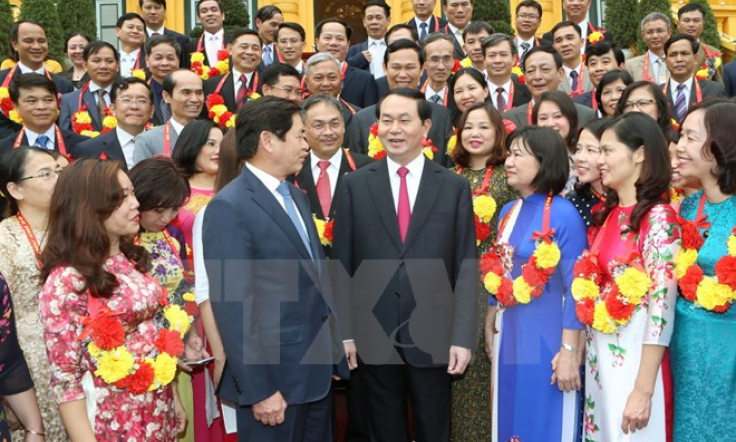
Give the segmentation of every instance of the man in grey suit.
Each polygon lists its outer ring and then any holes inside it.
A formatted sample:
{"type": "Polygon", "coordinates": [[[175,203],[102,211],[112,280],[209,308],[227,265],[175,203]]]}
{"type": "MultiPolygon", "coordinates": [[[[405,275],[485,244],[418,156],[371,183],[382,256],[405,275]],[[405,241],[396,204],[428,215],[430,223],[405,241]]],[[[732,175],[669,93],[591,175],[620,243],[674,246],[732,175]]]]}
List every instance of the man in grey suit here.
{"type": "Polygon", "coordinates": [[[179,69],[165,76],[163,84],[163,98],[170,107],[172,114],[171,119],[165,124],[142,134],[135,139],[134,163],[136,163],[144,159],[160,155],[170,157],[179,135],[185,126],[200,115],[204,102],[203,82],[198,75],[187,69],[179,69]]]}
{"type": "MultiPolygon", "coordinates": [[[[390,44],[387,49],[384,59],[384,66],[389,89],[405,88],[416,89],[422,72],[424,68],[424,57],[419,47],[415,42],[403,38],[390,44]]],[[[434,161],[444,165],[449,161],[446,153],[446,144],[452,133],[452,121],[450,111],[441,105],[430,102],[431,112],[431,125],[427,136],[438,150],[434,155],[434,161]]],[[[365,108],[355,114],[349,123],[347,129],[350,148],[357,153],[368,154],[368,140],[371,126],[377,122],[376,104],[365,108]]]]}
{"type": "MultiPolygon", "coordinates": [[[[536,100],[546,91],[558,90],[559,85],[564,75],[562,56],[551,46],[541,45],[531,49],[524,60],[524,66],[526,85],[532,95],[532,100],[526,104],[512,109],[502,114],[503,118],[511,121],[518,127],[526,126],[531,124],[532,109],[536,100]]],[[[582,126],[596,118],[595,112],[588,107],[575,103],[578,116],[578,125],[582,126]]]]}
{"type": "Polygon", "coordinates": [[[652,82],[656,84],[664,84],[669,78],[669,73],[666,67],[664,49],[664,45],[671,35],[671,25],[670,18],[665,14],[658,12],[653,12],[644,17],[641,22],[641,32],[642,38],[648,49],[644,54],[627,60],[625,70],[629,72],[635,81],[643,80],[652,82]]]}

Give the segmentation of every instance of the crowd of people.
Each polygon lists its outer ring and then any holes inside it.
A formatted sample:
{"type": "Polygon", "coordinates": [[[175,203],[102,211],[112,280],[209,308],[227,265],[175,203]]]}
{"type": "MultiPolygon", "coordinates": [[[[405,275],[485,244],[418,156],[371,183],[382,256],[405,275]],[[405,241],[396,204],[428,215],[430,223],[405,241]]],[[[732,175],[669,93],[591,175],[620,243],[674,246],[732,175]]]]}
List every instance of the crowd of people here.
{"type": "Polygon", "coordinates": [[[706,12],[697,3],[681,6],[674,34],[669,16],[653,11],[640,22],[646,53],[627,59],[612,34],[587,20],[591,0],[561,0],[566,18],[547,32],[539,28],[544,8],[535,0],[522,0],[514,11],[516,35],[497,33],[489,23],[473,20],[473,0],[443,0],[443,17],[434,16],[435,1],[412,0],[415,18],[392,26],[391,9],[383,0],[370,0],[362,6],[367,41],[352,41],[353,30],[340,17],[325,18],[315,27],[315,54],[305,54],[305,30],[272,5],[258,9],[253,28],[226,32],[221,0],[197,0],[196,11],[204,33],[195,40],[163,27],[167,0],[139,0],[140,12],[121,15],[116,26],[117,46],[74,31],[66,37],[67,71],[52,73],[45,30],[38,22],[18,20],[9,32],[15,59],[0,74],[0,318],[0,441],[134,441],[567,442],[731,440],[736,431],[731,415],[736,406],[736,239],[736,102],[729,99],[736,67],[700,39],[706,12]]]}

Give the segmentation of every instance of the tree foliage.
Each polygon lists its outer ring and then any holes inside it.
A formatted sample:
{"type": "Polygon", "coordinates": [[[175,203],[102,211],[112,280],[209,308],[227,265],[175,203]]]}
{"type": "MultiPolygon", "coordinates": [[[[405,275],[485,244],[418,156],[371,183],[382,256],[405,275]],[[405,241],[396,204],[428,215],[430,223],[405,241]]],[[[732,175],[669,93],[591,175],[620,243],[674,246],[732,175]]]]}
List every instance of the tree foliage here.
{"type": "Polygon", "coordinates": [[[605,26],[607,30],[613,33],[617,45],[623,49],[634,48],[637,41],[637,36],[639,28],[639,23],[637,11],[637,0],[618,0],[607,2],[605,13],[605,26]]]}
{"type": "Polygon", "coordinates": [[[90,37],[97,40],[97,30],[95,6],[94,0],[64,0],[58,3],[58,7],[59,20],[63,30],[68,33],[73,32],[80,32],[90,36],[90,37]]]}
{"type": "Polygon", "coordinates": [[[56,6],[54,0],[24,0],[21,5],[19,20],[33,20],[41,24],[45,30],[49,48],[49,57],[54,60],[61,60],[63,56],[63,52],[62,47],[64,38],[56,6]]]}
{"type": "Polygon", "coordinates": [[[12,13],[12,9],[9,0],[0,0],[0,29],[4,30],[6,31],[0,31],[0,61],[10,57],[12,52],[10,45],[9,31],[14,22],[12,13]]]}
{"type": "MultiPolygon", "coordinates": [[[[639,4],[639,23],[640,25],[642,19],[650,13],[657,12],[661,13],[669,17],[672,29],[674,29],[674,22],[672,18],[671,8],[672,4],[669,0],[641,0],[639,4]]],[[[643,53],[647,51],[647,47],[642,38],[639,25],[638,30],[638,37],[637,35],[639,54],[643,53]]]]}
{"type": "MultiPolygon", "coordinates": [[[[226,33],[231,33],[235,30],[248,27],[250,23],[250,17],[245,3],[241,0],[222,0],[225,15],[224,28],[226,33]]],[[[190,37],[197,38],[204,32],[201,24],[193,28],[190,33],[190,37]]]]}
{"type": "Polygon", "coordinates": [[[487,0],[483,1],[475,1],[474,6],[473,21],[484,21],[488,23],[494,28],[495,32],[514,35],[514,31],[510,24],[511,20],[509,5],[507,0],[487,0]]]}
{"type": "Polygon", "coordinates": [[[720,37],[717,28],[717,22],[713,12],[707,0],[690,0],[689,3],[701,5],[705,10],[704,30],[700,38],[701,41],[720,50],[720,37]]]}

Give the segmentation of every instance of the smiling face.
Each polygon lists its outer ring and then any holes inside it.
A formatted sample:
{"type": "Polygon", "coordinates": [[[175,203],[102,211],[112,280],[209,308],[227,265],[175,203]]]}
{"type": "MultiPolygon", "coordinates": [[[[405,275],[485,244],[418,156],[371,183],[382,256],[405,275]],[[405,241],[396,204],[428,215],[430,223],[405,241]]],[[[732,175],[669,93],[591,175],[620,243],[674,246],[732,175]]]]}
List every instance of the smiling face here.
{"type": "Polygon", "coordinates": [[[543,92],[557,90],[562,78],[564,72],[562,68],[558,70],[553,55],[545,52],[536,52],[527,56],[524,61],[526,85],[530,90],[535,100],[539,98],[543,92]]]}
{"type": "Polygon", "coordinates": [[[117,37],[123,45],[139,48],[144,44],[146,38],[145,23],[136,18],[132,18],[123,22],[120,28],[115,27],[115,32],[117,37]]]}
{"type": "Polygon", "coordinates": [[[606,73],[616,69],[621,69],[617,64],[616,59],[613,49],[607,53],[600,56],[590,56],[587,60],[587,65],[590,76],[590,80],[594,87],[598,87],[601,79],[606,73]]]}
{"type": "Polygon", "coordinates": [[[263,21],[256,19],[255,22],[259,34],[261,38],[266,45],[274,42],[275,34],[278,29],[279,24],[283,23],[283,14],[277,13],[270,18],[263,21]]]}
{"type": "Polygon", "coordinates": [[[654,95],[645,87],[638,87],[630,92],[626,103],[624,103],[624,113],[632,112],[635,111],[645,113],[657,121],[660,117],[659,112],[654,95]]]}
{"type": "Polygon", "coordinates": [[[401,165],[407,165],[422,152],[422,140],[426,137],[431,125],[431,120],[422,121],[419,114],[416,100],[398,95],[390,95],[381,102],[380,114],[378,122],[378,136],[382,143],[389,158],[401,165]]]}
{"type": "Polygon", "coordinates": [[[317,103],[308,109],[305,121],[306,136],[309,146],[318,158],[323,159],[328,159],[332,157],[342,145],[345,129],[343,119],[338,109],[325,103],[317,103]]]}
{"type": "Polygon", "coordinates": [[[118,181],[123,193],[124,197],[122,202],[104,222],[104,226],[111,243],[118,243],[121,237],[136,235],[139,231],[140,214],[138,210],[139,204],[135,196],[133,186],[127,175],[123,171],[118,171],[118,181]]]}
{"type": "Polygon", "coordinates": [[[390,21],[390,16],[387,16],[385,10],[380,6],[371,6],[366,8],[363,20],[363,24],[369,36],[374,39],[382,39],[387,32],[390,21]]]}
{"type": "Polygon", "coordinates": [[[479,66],[483,66],[484,60],[482,49],[482,41],[491,34],[485,31],[473,34],[469,33],[464,36],[464,51],[471,60],[474,65],[479,66]]]}
{"type": "Polygon", "coordinates": [[[211,1],[204,1],[199,4],[197,12],[197,16],[205,31],[213,34],[222,29],[225,17],[224,12],[220,10],[218,3],[213,0],[211,1]]]}
{"type": "Polygon", "coordinates": [[[696,39],[700,37],[704,29],[704,19],[703,14],[696,10],[684,13],[679,18],[677,29],[679,33],[684,33],[695,37],[696,39]]]}
{"type": "Polygon", "coordinates": [[[665,42],[669,39],[671,32],[665,21],[661,20],[654,20],[644,24],[642,32],[642,37],[647,47],[656,54],[662,54],[665,42]]]}
{"type": "Polygon", "coordinates": [[[575,170],[579,180],[582,183],[593,183],[600,180],[600,172],[598,169],[598,160],[600,156],[600,142],[593,133],[586,129],[583,129],[580,134],[574,159],[575,170]]]}
{"type": "Polygon", "coordinates": [[[390,54],[387,62],[384,66],[389,89],[393,89],[403,87],[414,89],[416,88],[424,66],[419,62],[419,55],[414,49],[402,49],[390,54]]]}
{"type": "Polygon", "coordinates": [[[46,34],[42,27],[32,23],[22,23],[18,29],[17,41],[11,41],[12,48],[18,53],[19,61],[33,70],[40,69],[47,57],[49,52],[46,34]]]}
{"type": "Polygon", "coordinates": [[[222,131],[218,128],[212,128],[210,131],[209,136],[196,158],[195,163],[195,168],[202,173],[211,176],[216,176],[219,169],[219,156],[220,146],[223,136],[222,131]]]}
{"type": "Polygon", "coordinates": [[[164,100],[170,105],[173,116],[181,123],[189,122],[199,116],[204,102],[204,97],[202,80],[198,75],[190,71],[182,70],[174,73],[176,84],[171,95],[164,91],[163,96],[164,100]]]}
{"type": "Polygon", "coordinates": [[[289,28],[283,27],[279,32],[276,42],[276,46],[279,53],[283,57],[284,62],[293,66],[298,64],[301,60],[302,55],[305,43],[298,32],[289,28]]]}
{"type": "Polygon", "coordinates": [[[484,108],[476,109],[469,113],[462,129],[461,140],[463,147],[472,158],[480,159],[484,165],[486,160],[492,154],[496,140],[496,131],[488,113],[484,108]]]}
{"type": "Polygon", "coordinates": [[[496,45],[487,47],[484,61],[488,77],[496,84],[504,84],[510,76],[514,63],[514,57],[510,42],[503,41],[496,45]]]}
{"type": "Polygon", "coordinates": [[[314,94],[321,93],[326,93],[337,97],[341,89],[341,80],[339,68],[333,60],[326,60],[315,64],[310,67],[306,80],[307,86],[310,92],[314,94]]]}
{"type": "Polygon", "coordinates": [[[83,54],[84,50],[88,43],[87,39],[81,36],[77,35],[69,39],[67,43],[66,53],[72,63],[76,66],[83,66],[84,60],[83,54]]]}
{"type": "Polygon", "coordinates": [[[717,162],[712,154],[707,155],[703,147],[707,139],[708,135],[704,120],[705,114],[705,109],[700,109],[689,114],[683,123],[680,137],[677,145],[676,152],[678,171],[682,181],[686,179],[700,181],[710,181],[714,179],[713,171],[717,169],[717,162]]]}
{"type": "Polygon", "coordinates": [[[539,172],[541,166],[536,157],[532,154],[524,143],[520,138],[516,138],[511,144],[508,156],[505,161],[505,166],[508,184],[519,192],[524,198],[534,193],[534,187],[532,183],[539,172]]]}
{"type": "Polygon", "coordinates": [[[171,44],[162,43],[151,48],[150,53],[146,55],[146,62],[153,77],[159,84],[162,84],[165,77],[170,73],[177,69],[179,65],[179,59],[175,48],[171,44]]]}
{"type": "Polygon", "coordinates": [[[615,115],[617,105],[623,92],[627,87],[623,80],[619,79],[611,83],[607,84],[601,91],[601,107],[606,116],[611,117],[615,115]]]}
{"type": "Polygon", "coordinates": [[[322,28],[320,35],[316,42],[317,47],[319,52],[327,52],[333,55],[341,62],[345,61],[350,43],[347,37],[347,33],[345,27],[339,23],[331,22],[325,24],[322,28]]]}
{"type": "Polygon", "coordinates": [[[258,36],[245,33],[229,44],[231,55],[233,62],[234,68],[243,73],[251,73],[257,68],[261,61],[262,49],[258,36]]]}
{"type": "Polygon", "coordinates": [[[111,48],[104,47],[94,54],[90,54],[86,63],[87,71],[91,80],[100,86],[105,87],[112,83],[116,79],[118,68],[118,63],[116,59],[116,55],[111,48]]]}
{"type": "Polygon", "coordinates": [[[591,0],[563,0],[562,5],[563,9],[568,20],[578,23],[582,22],[585,18],[590,8],[591,4],[591,0]]]}
{"type": "Polygon", "coordinates": [[[623,143],[618,138],[613,130],[606,130],[603,134],[600,141],[601,154],[598,160],[598,166],[600,173],[602,185],[615,190],[620,193],[622,190],[634,188],[636,182],[639,178],[644,159],[643,146],[633,152],[623,143]]]}
{"type": "Polygon", "coordinates": [[[469,75],[462,75],[455,81],[453,90],[455,103],[459,111],[463,112],[475,103],[484,101],[488,95],[488,90],[486,84],[480,84],[469,75]]]}
{"type": "Polygon", "coordinates": [[[565,65],[572,68],[579,65],[581,58],[581,50],[583,46],[583,41],[581,37],[572,26],[566,26],[557,30],[554,35],[553,46],[562,56],[565,65]]]}
{"type": "Polygon", "coordinates": [[[111,109],[117,120],[117,124],[124,130],[132,134],[136,134],[143,131],[147,122],[151,119],[154,112],[154,108],[153,104],[150,100],[149,91],[144,85],[134,83],[129,85],[127,89],[117,91],[116,101],[111,104],[111,109]]]}
{"type": "Polygon", "coordinates": [[[24,126],[37,133],[44,133],[55,123],[59,113],[57,97],[50,91],[42,87],[33,87],[31,88],[21,88],[19,91],[18,103],[14,103],[16,111],[23,120],[24,126]]]}
{"type": "Polygon", "coordinates": [[[537,116],[537,125],[544,127],[550,127],[560,134],[561,137],[566,140],[571,131],[570,123],[566,116],[562,112],[558,105],[554,101],[546,100],[540,104],[537,116]]]}
{"type": "Polygon", "coordinates": [[[438,84],[444,84],[451,75],[454,62],[454,48],[452,44],[444,39],[440,39],[432,42],[425,46],[426,58],[426,64],[427,74],[430,80],[438,84]]]}
{"type": "Polygon", "coordinates": [[[532,7],[524,6],[519,8],[518,12],[516,15],[515,20],[516,28],[520,35],[531,36],[535,34],[541,23],[541,18],[536,8],[532,7]]]}

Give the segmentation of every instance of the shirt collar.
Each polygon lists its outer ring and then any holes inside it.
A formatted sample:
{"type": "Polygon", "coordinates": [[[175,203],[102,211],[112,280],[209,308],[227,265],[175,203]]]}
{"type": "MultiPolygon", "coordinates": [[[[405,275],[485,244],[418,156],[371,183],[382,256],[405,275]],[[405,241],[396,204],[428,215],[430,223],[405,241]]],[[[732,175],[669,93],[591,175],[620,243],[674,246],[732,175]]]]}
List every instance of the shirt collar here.
{"type": "Polygon", "coordinates": [[[211,38],[210,37],[214,36],[219,38],[219,40],[223,41],[224,33],[224,29],[222,29],[217,32],[213,34],[210,33],[206,31],[204,32],[205,40],[209,40],[211,38]]]}
{"type": "MultiPolygon", "coordinates": [[[[456,34],[459,32],[462,34],[462,30],[461,30],[450,23],[448,21],[448,26],[454,36],[456,34]]],[[[467,25],[466,26],[467,28],[467,25]]]]}
{"type": "MultiPolygon", "coordinates": [[[[690,92],[692,90],[693,84],[693,76],[690,76],[688,79],[683,82],[682,82],[685,86],[686,92],[690,92]]],[[[671,92],[674,97],[677,92],[677,87],[680,83],[679,83],[673,79],[671,79],[671,92]]]]}
{"type": "Polygon", "coordinates": [[[175,120],[175,117],[171,116],[173,117],[168,121],[171,123],[171,127],[173,128],[177,135],[181,134],[181,132],[185,126],[175,120]]]}
{"type": "Polygon", "coordinates": [[[430,15],[427,19],[426,21],[421,21],[418,17],[414,16],[415,23],[417,26],[417,30],[421,32],[421,23],[426,23],[427,25],[427,33],[431,32],[432,21],[434,17],[433,15],[430,15]]]}
{"type": "MultiPolygon", "coordinates": [[[[413,177],[420,177],[424,167],[425,157],[422,151],[420,149],[418,156],[408,164],[405,167],[409,170],[409,174],[413,177]]],[[[400,166],[400,165],[387,156],[387,162],[389,177],[395,177],[400,166]]]]}
{"type": "Polygon", "coordinates": [[[55,143],[55,125],[52,124],[44,133],[37,133],[29,129],[24,127],[25,129],[25,134],[29,145],[31,146],[35,145],[37,138],[43,135],[47,136],[51,142],[55,143]]]}
{"type": "Polygon", "coordinates": [[[586,15],[586,17],[582,22],[578,24],[581,30],[582,37],[585,38],[588,34],[590,30],[589,27],[589,21],[587,17],[586,15]]]}
{"type": "Polygon", "coordinates": [[[111,89],[111,85],[104,87],[104,88],[97,84],[91,80],[89,82],[89,91],[94,93],[101,89],[103,89],[108,93],[109,93],[111,89]]]}
{"type": "Polygon", "coordinates": [[[121,60],[126,57],[130,57],[137,58],[140,48],[137,49],[129,53],[127,53],[121,49],[119,51],[120,56],[121,60]]]}
{"type": "Polygon", "coordinates": [[[575,70],[576,71],[580,74],[582,69],[582,64],[581,62],[578,66],[573,69],[569,68],[568,67],[563,65],[563,68],[567,77],[569,77],[571,71],[575,70]]]}
{"type": "MultiPolygon", "coordinates": [[[[339,165],[341,164],[343,154],[342,149],[338,149],[334,155],[329,158],[330,164],[330,168],[334,167],[339,169],[339,165]]],[[[322,160],[315,155],[313,150],[311,150],[310,153],[312,169],[319,169],[318,162],[322,160]]]]}
{"type": "Polygon", "coordinates": [[[126,145],[131,141],[134,141],[135,137],[135,136],[129,133],[123,129],[119,126],[116,127],[116,132],[120,146],[122,147],[126,145]]]}
{"type": "Polygon", "coordinates": [[[440,91],[434,91],[428,83],[426,89],[428,93],[429,96],[431,97],[436,94],[440,96],[440,97],[444,97],[446,92],[447,87],[446,83],[440,91]]]}
{"type": "Polygon", "coordinates": [[[43,75],[45,75],[46,71],[44,67],[43,66],[38,70],[34,70],[26,66],[21,62],[18,62],[18,67],[19,69],[22,74],[31,73],[37,73],[43,75]]]}
{"type": "Polygon", "coordinates": [[[647,52],[649,59],[652,64],[656,62],[661,58],[652,52],[653,51],[648,50],[647,52]]]}
{"type": "Polygon", "coordinates": [[[165,29],[165,28],[163,25],[162,27],[156,30],[146,27],[147,34],[149,37],[153,36],[154,33],[158,33],[160,35],[164,35],[165,29]]]}
{"type": "Polygon", "coordinates": [[[247,80],[246,84],[250,84],[251,78],[253,74],[253,72],[247,73],[238,71],[238,70],[233,67],[232,71],[233,81],[237,82],[236,83],[239,81],[240,75],[243,74],[245,75],[247,80]]]}
{"type": "Polygon", "coordinates": [[[368,40],[368,44],[369,48],[372,44],[376,44],[379,46],[384,46],[386,45],[384,39],[374,39],[370,37],[368,37],[367,42],[368,40]]]}
{"type": "Polygon", "coordinates": [[[489,93],[491,94],[496,93],[496,89],[501,86],[504,90],[504,92],[509,92],[510,90],[511,84],[511,80],[509,77],[509,80],[505,82],[505,83],[501,85],[497,85],[494,83],[489,79],[488,78],[487,82],[489,89],[489,93]]]}
{"type": "Polygon", "coordinates": [[[251,164],[250,162],[246,162],[246,166],[264,185],[270,192],[275,193],[277,192],[277,189],[281,183],[281,181],[275,177],[251,164]]]}

